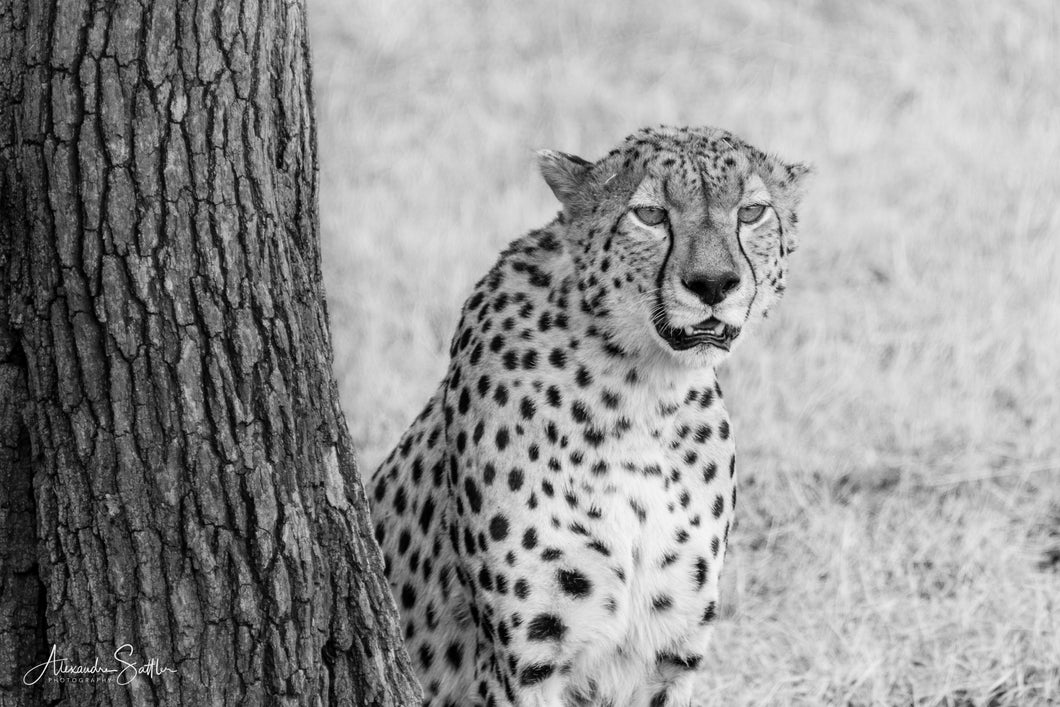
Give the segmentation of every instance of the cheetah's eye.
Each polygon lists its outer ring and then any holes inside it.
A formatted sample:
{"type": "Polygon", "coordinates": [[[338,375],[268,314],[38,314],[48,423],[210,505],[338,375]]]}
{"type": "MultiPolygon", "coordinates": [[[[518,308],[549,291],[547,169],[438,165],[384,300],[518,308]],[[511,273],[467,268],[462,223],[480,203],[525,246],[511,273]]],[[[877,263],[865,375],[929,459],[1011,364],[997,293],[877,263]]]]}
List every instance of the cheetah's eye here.
{"type": "Polygon", "coordinates": [[[738,218],[741,223],[748,224],[754,223],[761,219],[766,208],[765,204],[752,204],[743,206],[738,209],[738,218]]]}
{"type": "Polygon", "coordinates": [[[667,220],[667,214],[664,209],[657,207],[639,207],[634,209],[634,213],[637,219],[647,226],[656,226],[667,220]]]}

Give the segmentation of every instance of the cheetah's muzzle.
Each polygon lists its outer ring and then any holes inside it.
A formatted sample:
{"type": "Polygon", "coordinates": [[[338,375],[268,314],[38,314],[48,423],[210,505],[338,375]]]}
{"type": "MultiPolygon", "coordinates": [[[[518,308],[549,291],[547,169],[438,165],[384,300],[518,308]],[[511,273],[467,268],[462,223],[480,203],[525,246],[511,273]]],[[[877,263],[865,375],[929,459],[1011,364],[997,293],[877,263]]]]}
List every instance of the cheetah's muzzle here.
{"type": "Polygon", "coordinates": [[[725,323],[712,316],[697,324],[681,328],[675,328],[664,322],[656,322],[656,330],[672,349],[679,351],[686,350],[702,344],[709,344],[726,351],[730,349],[732,341],[740,334],[740,328],[725,323]]]}

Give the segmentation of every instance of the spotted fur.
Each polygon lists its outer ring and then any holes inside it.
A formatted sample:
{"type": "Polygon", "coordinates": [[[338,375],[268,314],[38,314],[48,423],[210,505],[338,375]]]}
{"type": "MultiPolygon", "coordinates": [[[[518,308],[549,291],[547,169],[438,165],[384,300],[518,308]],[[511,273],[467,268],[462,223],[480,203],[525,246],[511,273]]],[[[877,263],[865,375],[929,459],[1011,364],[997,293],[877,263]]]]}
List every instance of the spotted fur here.
{"type": "Polygon", "coordinates": [[[513,242],[468,298],[451,345],[451,363],[442,384],[369,482],[375,529],[405,628],[406,642],[430,705],[690,705],[696,672],[709,669],[705,656],[718,603],[718,582],[736,501],[734,441],[714,369],[731,342],[706,342],[678,351],[663,335],[706,320],[721,322],[735,342],[783,293],[787,257],[796,247],[796,204],[805,167],[783,163],[722,130],[659,128],[641,130],[595,164],[558,152],[540,153],[541,170],[564,208],[552,223],[513,242]],[[709,305],[687,285],[723,267],[732,279],[722,300],[709,305]],[[740,223],[740,207],[749,203],[766,205],[758,223],[740,223]],[[666,217],[661,226],[645,224],[659,213],[637,209],[662,208],[666,217]]]}

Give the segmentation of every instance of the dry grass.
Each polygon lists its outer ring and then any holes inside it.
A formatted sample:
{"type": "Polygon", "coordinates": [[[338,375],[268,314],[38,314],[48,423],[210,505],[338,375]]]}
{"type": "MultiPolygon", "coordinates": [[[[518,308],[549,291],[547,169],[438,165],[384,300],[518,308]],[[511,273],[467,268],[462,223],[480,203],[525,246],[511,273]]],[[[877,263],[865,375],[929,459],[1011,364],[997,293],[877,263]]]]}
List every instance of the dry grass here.
{"type": "Polygon", "coordinates": [[[597,2],[492,4],[488,2],[311,2],[320,134],[323,234],[339,382],[367,468],[387,450],[439,381],[460,302],[506,242],[549,219],[556,206],[533,170],[532,149],[549,146],[595,157],[640,125],[662,123],[723,125],[767,148],[817,165],[788,296],[771,322],[722,371],[741,448],[740,613],[721,625],[713,659],[718,668],[703,685],[703,704],[1060,704],[1060,571],[1039,559],[1060,545],[1060,15],[1054,0],[857,3],[836,0],[700,2],[675,0],[659,11],[644,3],[597,2]]]}

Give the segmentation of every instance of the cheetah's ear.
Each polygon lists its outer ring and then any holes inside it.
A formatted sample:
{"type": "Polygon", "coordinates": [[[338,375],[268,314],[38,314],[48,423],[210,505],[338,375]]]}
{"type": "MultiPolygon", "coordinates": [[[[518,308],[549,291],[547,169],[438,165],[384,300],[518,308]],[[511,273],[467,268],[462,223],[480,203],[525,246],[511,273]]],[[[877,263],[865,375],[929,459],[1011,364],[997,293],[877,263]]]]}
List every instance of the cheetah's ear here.
{"type": "Polygon", "coordinates": [[[587,179],[592,163],[576,156],[561,152],[549,150],[542,150],[537,153],[539,168],[547,184],[560,202],[569,207],[581,190],[587,179]]]}
{"type": "Polygon", "coordinates": [[[803,163],[785,163],[783,166],[783,172],[782,183],[785,189],[790,195],[793,202],[793,206],[797,206],[801,199],[804,191],[807,175],[813,174],[813,169],[810,165],[803,163]]]}

